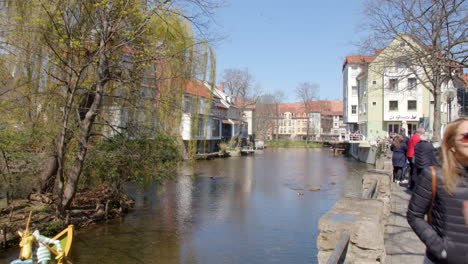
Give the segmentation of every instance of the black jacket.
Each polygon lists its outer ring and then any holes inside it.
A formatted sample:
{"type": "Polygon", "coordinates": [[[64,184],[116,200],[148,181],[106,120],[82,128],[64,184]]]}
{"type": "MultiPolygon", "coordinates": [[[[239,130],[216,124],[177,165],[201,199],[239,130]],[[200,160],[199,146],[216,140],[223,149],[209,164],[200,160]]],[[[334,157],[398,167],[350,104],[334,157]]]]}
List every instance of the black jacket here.
{"type": "Polygon", "coordinates": [[[436,151],[431,142],[425,141],[421,141],[415,146],[414,163],[416,168],[425,168],[429,166],[435,165],[437,164],[436,151]]]}
{"type": "Polygon", "coordinates": [[[450,195],[445,191],[440,170],[437,170],[437,184],[436,197],[432,214],[432,225],[429,225],[424,218],[430,206],[432,197],[432,177],[430,169],[426,167],[423,171],[420,182],[415,186],[415,190],[410,201],[407,214],[407,220],[414,231],[426,246],[426,254],[430,260],[436,263],[463,264],[468,263],[468,225],[465,225],[463,213],[463,201],[468,201],[468,173],[464,170],[464,174],[461,178],[457,188],[453,191],[453,195],[450,195]],[[442,250],[446,251],[446,258],[442,257],[442,250]]]}

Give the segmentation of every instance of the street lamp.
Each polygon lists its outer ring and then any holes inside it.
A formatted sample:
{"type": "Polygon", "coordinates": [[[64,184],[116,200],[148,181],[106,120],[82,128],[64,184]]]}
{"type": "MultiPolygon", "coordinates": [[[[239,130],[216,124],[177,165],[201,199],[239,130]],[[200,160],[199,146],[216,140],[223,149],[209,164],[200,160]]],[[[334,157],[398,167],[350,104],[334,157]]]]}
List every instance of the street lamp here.
{"type": "Polygon", "coordinates": [[[447,94],[448,111],[448,123],[452,122],[451,121],[451,104],[455,96],[455,94],[453,90],[449,90],[447,94]]]}

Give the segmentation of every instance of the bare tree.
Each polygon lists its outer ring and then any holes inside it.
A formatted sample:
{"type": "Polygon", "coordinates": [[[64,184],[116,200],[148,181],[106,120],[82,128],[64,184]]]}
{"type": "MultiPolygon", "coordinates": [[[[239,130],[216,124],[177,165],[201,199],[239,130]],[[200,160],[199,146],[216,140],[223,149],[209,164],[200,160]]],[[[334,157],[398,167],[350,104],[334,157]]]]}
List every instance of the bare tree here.
{"type": "Polygon", "coordinates": [[[382,48],[395,39],[401,42],[401,46],[396,47],[389,54],[395,54],[393,58],[388,58],[387,64],[396,63],[404,63],[416,77],[421,84],[434,96],[434,118],[433,123],[434,135],[438,140],[441,129],[441,101],[444,97],[441,86],[461,72],[461,68],[467,68],[467,44],[466,31],[468,27],[467,5],[465,0],[368,0],[365,4],[364,12],[367,19],[367,29],[372,33],[364,42],[364,46],[375,48],[382,48]],[[403,46],[405,54],[401,53],[403,46]]]}
{"type": "Polygon", "coordinates": [[[272,93],[260,96],[256,104],[255,115],[256,115],[255,122],[255,131],[256,135],[266,139],[267,134],[269,133],[277,139],[278,139],[279,129],[279,105],[284,98],[284,94],[281,90],[277,90],[272,93]]]}
{"type": "Polygon", "coordinates": [[[255,79],[254,78],[247,68],[242,70],[242,69],[229,68],[224,70],[222,78],[226,88],[229,94],[234,95],[242,99],[245,99],[254,97],[253,93],[254,91],[253,87],[255,79]]]}
{"type": "MultiPolygon", "coordinates": [[[[253,76],[246,67],[244,70],[232,68],[229,68],[224,70],[222,78],[228,93],[237,97],[240,100],[237,100],[236,106],[239,110],[242,116],[246,108],[250,106],[254,106],[258,100],[261,93],[261,87],[258,85],[254,85],[255,80],[253,76]]],[[[230,140],[232,145],[236,141],[238,146],[242,141],[238,140],[241,134],[244,127],[244,123],[243,120],[240,120],[239,128],[235,136],[230,140]]]]}
{"type": "MultiPolygon", "coordinates": [[[[297,98],[303,103],[304,109],[305,112],[307,117],[308,117],[312,109],[311,108],[311,102],[315,100],[317,100],[318,96],[319,89],[319,85],[308,82],[301,82],[303,83],[299,83],[295,90],[297,98]]],[[[306,138],[306,143],[308,143],[310,130],[310,120],[309,117],[307,121],[306,138]]]]}
{"type": "Polygon", "coordinates": [[[275,90],[273,94],[274,114],[275,121],[274,124],[276,132],[275,137],[276,140],[278,140],[279,136],[279,125],[280,109],[280,105],[284,100],[285,96],[283,92],[280,90],[275,90]]]}

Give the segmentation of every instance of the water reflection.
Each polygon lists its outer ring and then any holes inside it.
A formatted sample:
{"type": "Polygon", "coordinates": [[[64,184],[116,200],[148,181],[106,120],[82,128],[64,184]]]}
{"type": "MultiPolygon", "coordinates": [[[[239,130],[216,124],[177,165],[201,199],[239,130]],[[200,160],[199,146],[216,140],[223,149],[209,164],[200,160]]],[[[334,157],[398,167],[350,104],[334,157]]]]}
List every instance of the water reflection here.
{"type": "Polygon", "coordinates": [[[341,196],[357,194],[360,190],[361,177],[367,166],[342,157],[332,157],[329,151],[317,149],[268,149],[263,153],[259,153],[254,156],[203,161],[181,166],[177,179],[159,186],[153,185],[143,192],[135,186],[129,186],[128,190],[136,200],[136,209],[125,218],[79,230],[74,248],[74,263],[315,263],[317,251],[315,246],[318,220],[341,196]],[[307,190],[318,187],[322,190],[313,192],[307,190]]]}

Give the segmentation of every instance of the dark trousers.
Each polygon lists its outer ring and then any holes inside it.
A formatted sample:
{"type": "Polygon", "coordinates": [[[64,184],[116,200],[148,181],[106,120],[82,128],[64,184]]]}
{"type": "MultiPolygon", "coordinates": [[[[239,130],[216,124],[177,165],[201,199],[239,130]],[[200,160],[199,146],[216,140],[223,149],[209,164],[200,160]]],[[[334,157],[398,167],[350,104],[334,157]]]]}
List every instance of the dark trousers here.
{"type": "Polygon", "coordinates": [[[414,165],[413,158],[408,157],[409,164],[410,166],[409,180],[409,184],[408,188],[412,190],[414,188],[416,176],[416,169],[414,165]]]}
{"type": "Polygon", "coordinates": [[[397,181],[401,181],[403,177],[403,167],[394,167],[393,174],[393,182],[397,181]]]}

